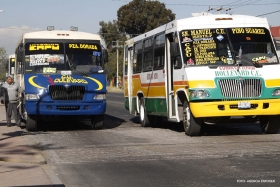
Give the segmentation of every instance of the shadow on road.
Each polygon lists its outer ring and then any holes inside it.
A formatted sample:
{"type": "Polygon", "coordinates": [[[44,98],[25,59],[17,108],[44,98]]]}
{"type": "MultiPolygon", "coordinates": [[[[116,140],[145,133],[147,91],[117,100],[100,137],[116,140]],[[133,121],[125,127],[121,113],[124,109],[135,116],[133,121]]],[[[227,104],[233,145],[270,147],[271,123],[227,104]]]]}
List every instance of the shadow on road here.
{"type": "MultiPolygon", "coordinates": [[[[201,132],[201,136],[216,136],[237,135],[258,135],[263,134],[263,133],[258,122],[254,123],[227,123],[211,125],[204,124],[202,127],[201,132]]],[[[165,119],[162,120],[162,121],[152,126],[152,128],[168,129],[172,131],[179,132],[184,132],[183,124],[182,122],[178,123],[174,122],[170,122],[165,119]]],[[[137,124],[141,126],[139,118],[139,116],[136,116],[132,118],[131,117],[130,121],[137,124]]]]}
{"type": "MultiPolygon", "coordinates": [[[[89,130],[90,128],[91,121],[90,119],[86,119],[81,121],[70,119],[72,120],[54,121],[44,121],[40,120],[38,126],[38,132],[31,132],[28,134],[34,134],[45,133],[49,131],[68,131],[85,130],[89,130]]],[[[115,128],[121,125],[121,124],[125,122],[125,120],[106,114],[105,115],[104,125],[103,129],[110,129],[115,128]]],[[[21,127],[24,128],[25,128],[25,126],[21,127]]]]}

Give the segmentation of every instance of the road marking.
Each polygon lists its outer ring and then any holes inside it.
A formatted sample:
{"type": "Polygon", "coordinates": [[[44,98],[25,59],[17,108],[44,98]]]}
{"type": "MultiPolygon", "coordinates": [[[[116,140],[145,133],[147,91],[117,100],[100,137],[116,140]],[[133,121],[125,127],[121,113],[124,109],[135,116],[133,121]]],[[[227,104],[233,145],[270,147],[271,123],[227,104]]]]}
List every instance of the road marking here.
{"type": "Polygon", "coordinates": [[[109,104],[110,103],[123,104],[123,102],[108,101],[107,99],[107,103],[109,104]]]}

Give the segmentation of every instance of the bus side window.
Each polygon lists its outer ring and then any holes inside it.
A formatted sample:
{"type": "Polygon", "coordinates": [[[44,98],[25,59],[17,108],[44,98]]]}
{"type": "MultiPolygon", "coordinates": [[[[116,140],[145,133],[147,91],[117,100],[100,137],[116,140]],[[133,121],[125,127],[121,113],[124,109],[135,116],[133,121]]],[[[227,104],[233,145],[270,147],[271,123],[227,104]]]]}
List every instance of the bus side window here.
{"type": "Polygon", "coordinates": [[[160,34],[162,35],[158,35],[155,37],[154,48],[154,69],[157,70],[159,69],[163,69],[164,65],[164,56],[165,54],[164,49],[164,45],[165,41],[164,34],[160,34]]]}
{"type": "Polygon", "coordinates": [[[174,61],[174,69],[181,69],[183,65],[182,64],[182,60],[180,55],[177,55],[179,56],[175,56],[177,57],[173,59],[174,61]]]}
{"type": "Polygon", "coordinates": [[[134,58],[135,56],[134,60],[133,71],[134,73],[138,73],[142,71],[142,41],[140,42],[135,44],[134,47],[134,58]]]}
{"type": "Polygon", "coordinates": [[[144,50],[143,57],[144,55],[143,64],[143,71],[151,71],[153,68],[152,60],[153,58],[153,42],[152,38],[150,38],[144,41],[144,50]]]}
{"type": "Polygon", "coordinates": [[[127,75],[128,67],[128,46],[126,46],[124,51],[125,55],[125,59],[124,62],[125,60],[124,68],[125,66],[124,71],[124,75],[127,75]]]}
{"type": "Polygon", "coordinates": [[[18,74],[22,74],[22,62],[17,61],[14,68],[15,68],[14,71],[18,74]]]}

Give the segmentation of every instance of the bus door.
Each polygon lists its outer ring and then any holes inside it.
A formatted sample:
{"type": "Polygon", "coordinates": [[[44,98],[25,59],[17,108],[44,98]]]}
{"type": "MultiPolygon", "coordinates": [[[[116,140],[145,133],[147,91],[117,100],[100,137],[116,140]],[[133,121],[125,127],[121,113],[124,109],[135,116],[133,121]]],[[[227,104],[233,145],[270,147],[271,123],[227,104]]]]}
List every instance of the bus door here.
{"type": "Polygon", "coordinates": [[[166,90],[167,106],[168,120],[171,121],[177,121],[176,115],[176,111],[174,95],[174,84],[173,78],[174,68],[174,64],[170,54],[170,44],[173,39],[172,40],[172,35],[167,35],[166,38],[166,52],[165,50],[166,56],[165,62],[166,62],[166,79],[166,90]]]}
{"type": "Polygon", "coordinates": [[[128,51],[127,61],[128,59],[127,63],[128,63],[127,69],[128,67],[127,72],[127,84],[128,94],[129,108],[130,114],[132,114],[136,111],[135,110],[132,106],[133,106],[132,104],[133,94],[132,92],[133,88],[132,90],[133,84],[132,80],[133,68],[133,47],[129,47],[127,53],[128,51]]]}

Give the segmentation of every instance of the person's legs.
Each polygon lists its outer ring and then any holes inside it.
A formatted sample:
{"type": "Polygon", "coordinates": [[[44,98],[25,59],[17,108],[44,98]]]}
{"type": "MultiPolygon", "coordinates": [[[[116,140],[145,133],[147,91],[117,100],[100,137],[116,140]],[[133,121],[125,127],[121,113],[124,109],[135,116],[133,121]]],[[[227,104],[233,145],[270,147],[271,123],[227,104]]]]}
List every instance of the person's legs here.
{"type": "Polygon", "coordinates": [[[19,111],[17,107],[18,105],[18,103],[12,103],[12,108],[14,115],[14,119],[18,127],[19,125],[20,127],[20,120],[19,111]]]}
{"type": "Polygon", "coordinates": [[[12,106],[11,103],[7,103],[7,105],[5,102],[6,113],[6,117],[7,125],[8,127],[12,126],[11,121],[12,110],[12,106]]]}

